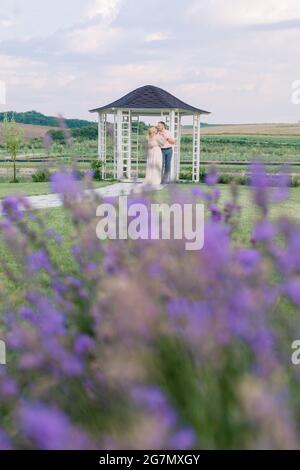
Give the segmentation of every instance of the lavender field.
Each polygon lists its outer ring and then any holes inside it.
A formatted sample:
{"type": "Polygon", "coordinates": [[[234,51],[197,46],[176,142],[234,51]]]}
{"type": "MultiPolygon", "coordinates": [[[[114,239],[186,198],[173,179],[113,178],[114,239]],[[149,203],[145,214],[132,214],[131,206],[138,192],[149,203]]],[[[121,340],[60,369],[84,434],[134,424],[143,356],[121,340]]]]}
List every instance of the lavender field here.
{"type": "Polygon", "coordinates": [[[2,260],[0,279],[1,301],[1,336],[7,344],[7,366],[0,369],[1,420],[0,449],[249,449],[253,448],[292,449],[298,448],[300,430],[299,367],[292,362],[292,344],[300,335],[298,316],[300,297],[299,216],[296,212],[298,189],[288,189],[288,176],[266,176],[263,166],[253,165],[250,189],[242,188],[240,198],[238,186],[218,187],[215,171],[209,173],[204,184],[173,188],[160,194],[132,196],[130,204],[138,200],[148,205],[157,197],[182,204],[188,201],[204,202],[207,210],[204,248],[197,252],[186,251],[182,240],[108,240],[102,243],[96,236],[96,208],[99,203],[97,196],[76,198],[82,189],[70,174],[55,175],[52,190],[61,192],[64,199],[64,209],[32,212],[23,196],[8,196],[3,203],[3,215],[0,222],[2,260]]]}

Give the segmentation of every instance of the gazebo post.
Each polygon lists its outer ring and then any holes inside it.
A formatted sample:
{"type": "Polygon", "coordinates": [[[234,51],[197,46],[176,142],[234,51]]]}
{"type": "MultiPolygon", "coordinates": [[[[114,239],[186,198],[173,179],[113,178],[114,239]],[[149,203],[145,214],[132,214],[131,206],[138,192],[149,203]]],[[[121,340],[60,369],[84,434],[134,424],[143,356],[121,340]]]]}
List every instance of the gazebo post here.
{"type": "Polygon", "coordinates": [[[174,137],[175,141],[174,148],[174,181],[178,180],[179,178],[180,155],[180,114],[178,110],[175,110],[174,117],[174,137]]]}
{"type": "Polygon", "coordinates": [[[127,179],[131,179],[131,161],[132,157],[131,153],[132,143],[131,139],[132,131],[132,113],[130,109],[128,112],[124,112],[123,114],[123,130],[122,135],[124,140],[123,141],[123,146],[125,154],[123,157],[123,162],[125,159],[126,165],[125,172],[127,179]],[[124,118],[125,116],[126,118],[125,120],[124,118]]]}
{"type": "Polygon", "coordinates": [[[116,148],[117,170],[117,179],[121,181],[124,177],[123,170],[123,162],[122,141],[122,110],[118,109],[116,115],[116,120],[115,124],[116,128],[116,144],[115,142],[116,148]]]}
{"type": "Polygon", "coordinates": [[[113,179],[117,179],[117,135],[117,114],[115,109],[113,109],[113,117],[114,121],[113,134],[113,179]]]}
{"type": "MultiPolygon", "coordinates": [[[[176,178],[176,172],[175,167],[176,169],[175,155],[175,151],[171,162],[170,177],[170,182],[174,182],[176,178]]],[[[172,135],[175,137],[174,135],[175,123],[175,112],[174,110],[170,110],[170,122],[169,129],[172,135]]]]}
{"type": "Polygon", "coordinates": [[[131,111],[117,109],[117,113],[116,126],[117,126],[116,130],[117,162],[117,178],[122,181],[125,177],[129,179],[131,178],[131,111]]]}
{"type": "Polygon", "coordinates": [[[180,153],[180,123],[181,119],[180,114],[178,110],[170,110],[170,130],[174,137],[175,141],[174,148],[173,146],[174,151],[171,168],[171,173],[170,177],[171,183],[179,179],[180,153]]]}
{"type": "Polygon", "coordinates": [[[200,114],[196,112],[193,116],[193,152],[192,173],[192,181],[195,182],[199,182],[200,178],[200,114]]]}
{"type": "Polygon", "coordinates": [[[177,108],[176,110],[170,110],[170,130],[174,137],[175,141],[174,147],[174,151],[171,168],[171,174],[170,178],[171,182],[173,182],[179,179],[180,165],[180,134],[181,118],[180,113],[177,108]]]}
{"type": "Polygon", "coordinates": [[[177,171],[176,178],[178,182],[180,178],[180,172],[181,154],[181,115],[179,111],[178,116],[178,132],[176,141],[177,143],[177,171]]]}
{"type": "Polygon", "coordinates": [[[135,159],[135,165],[134,174],[135,174],[134,178],[138,180],[139,174],[139,115],[138,115],[131,113],[131,158],[135,159]]]}
{"type": "Polygon", "coordinates": [[[102,168],[101,170],[102,174],[102,179],[106,179],[106,114],[104,113],[100,113],[99,111],[98,116],[98,157],[101,163],[102,163],[102,168]]]}

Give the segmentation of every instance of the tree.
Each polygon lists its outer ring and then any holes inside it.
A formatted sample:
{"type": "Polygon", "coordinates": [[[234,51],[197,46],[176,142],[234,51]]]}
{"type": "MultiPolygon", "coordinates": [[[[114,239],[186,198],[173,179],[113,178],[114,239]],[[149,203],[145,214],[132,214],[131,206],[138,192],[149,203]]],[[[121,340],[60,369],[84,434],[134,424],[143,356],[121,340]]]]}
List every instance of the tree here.
{"type": "Polygon", "coordinates": [[[24,137],[23,133],[21,129],[17,127],[16,123],[13,116],[9,119],[6,114],[4,121],[4,138],[7,150],[13,163],[13,181],[14,183],[18,182],[16,175],[16,160],[17,156],[21,149],[24,143],[24,137]]]}

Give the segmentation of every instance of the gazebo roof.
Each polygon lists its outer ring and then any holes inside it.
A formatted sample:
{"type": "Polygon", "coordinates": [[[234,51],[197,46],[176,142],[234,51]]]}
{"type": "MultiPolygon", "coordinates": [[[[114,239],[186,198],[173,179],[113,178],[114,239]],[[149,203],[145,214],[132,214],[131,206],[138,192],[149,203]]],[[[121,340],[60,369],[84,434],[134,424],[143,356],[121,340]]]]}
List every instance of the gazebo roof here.
{"type": "Polygon", "coordinates": [[[183,112],[185,114],[191,114],[195,113],[204,114],[210,114],[209,112],[192,106],[182,101],[166,91],[158,87],[150,85],[144,86],[134,90],[117,100],[104,106],[90,110],[90,112],[108,112],[116,108],[123,109],[140,110],[152,112],[156,111],[172,109],[176,109],[183,112]]]}

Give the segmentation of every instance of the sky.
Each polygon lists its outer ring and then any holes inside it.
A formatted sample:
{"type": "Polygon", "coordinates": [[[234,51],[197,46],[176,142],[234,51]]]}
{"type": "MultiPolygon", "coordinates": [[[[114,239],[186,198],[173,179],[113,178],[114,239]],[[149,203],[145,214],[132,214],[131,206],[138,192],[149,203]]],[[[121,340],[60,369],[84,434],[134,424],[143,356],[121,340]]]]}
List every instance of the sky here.
{"type": "Polygon", "coordinates": [[[109,103],[138,87],[149,84],[159,86],[192,105],[213,112],[205,120],[211,123],[300,122],[300,106],[292,103],[292,84],[300,78],[299,54],[300,50],[300,0],[294,0],[39,0],[0,0],[0,87],[6,86],[6,104],[0,103],[0,111],[7,110],[23,111],[36,110],[51,115],[62,114],[66,117],[95,119],[87,110],[109,103]]]}

